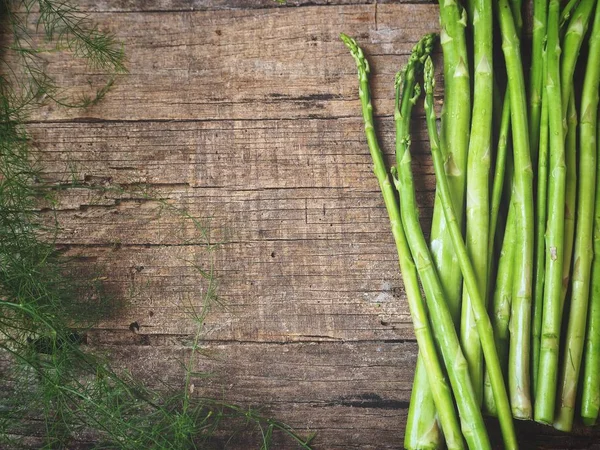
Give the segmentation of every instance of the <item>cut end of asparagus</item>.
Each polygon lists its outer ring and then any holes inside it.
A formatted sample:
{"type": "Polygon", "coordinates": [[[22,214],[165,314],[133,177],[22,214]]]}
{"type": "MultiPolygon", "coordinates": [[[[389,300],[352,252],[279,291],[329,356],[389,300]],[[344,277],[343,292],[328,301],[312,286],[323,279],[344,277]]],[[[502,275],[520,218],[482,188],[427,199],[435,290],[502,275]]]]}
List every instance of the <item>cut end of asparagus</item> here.
{"type": "Polygon", "coordinates": [[[512,399],[513,401],[512,408],[513,418],[520,420],[532,420],[532,409],[531,402],[529,398],[525,396],[519,396],[517,400],[517,398],[512,399]]]}
{"type": "Polygon", "coordinates": [[[596,418],[594,417],[582,417],[582,421],[585,426],[589,426],[590,427],[595,425],[596,423],[596,418]]]}
{"type": "Polygon", "coordinates": [[[539,417],[534,415],[534,421],[541,424],[551,426],[553,426],[553,420],[546,417],[539,417]]]}
{"type": "Polygon", "coordinates": [[[558,412],[556,419],[553,425],[555,429],[566,432],[571,432],[573,424],[574,412],[572,408],[563,406],[558,412]]]}

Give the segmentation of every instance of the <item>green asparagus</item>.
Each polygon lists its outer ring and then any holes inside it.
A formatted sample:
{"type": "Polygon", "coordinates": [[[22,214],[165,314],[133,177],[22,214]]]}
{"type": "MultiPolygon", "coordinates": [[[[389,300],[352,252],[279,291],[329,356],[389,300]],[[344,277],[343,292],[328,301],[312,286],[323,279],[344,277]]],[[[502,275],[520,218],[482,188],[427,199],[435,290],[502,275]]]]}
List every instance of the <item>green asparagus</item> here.
{"type": "Polygon", "coordinates": [[[543,51],[546,34],[547,8],[548,4],[548,0],[533,0],[533,7],[532,51],[531,61],[531,65],[529,77],[529,109],[530,149],[532,153],[532,164],[537,165],[537,155],[539,146],[540,132],[540,125],[543,89],[543,51]]]}
{"type": "MultiPolygon", "coordinates": [[[[536,228],[536,239],[534,277],[534,292],[532,331],[532,380],[534,397],[536,392],[538,383],[540,346],[543,308],[545,273],[545,239],[547,212],[548,174],[548,146],[549,132],[548,121],[549,107],[547,97],[547,90],[543,88],[542,97],[542,105],[539,138],[538,166],[537,177],[536,228]]],[[[543,79],[545,84],[547,68],[546,63],[546,50],[542,54],[543,62],[543,79]]]]}
{"type": "Polygon", "coordinates": [[[557,380],[561,319],[562,268],[564,257],[564,216],[566,168],[565,163],[565,151],[563,135],[563,117],[561,99],[559,59],[560,53],[559,30],[559,21],[560,1],[551,0],[549,4],[547,58],[547,80],[546,85],[549,108],[549,127],[552,131],[549,136],[549,148],[548,219],[545,256],[546,260],[544,295],[542,313],[542,328],[540,344],[540,353],[535,400],[535,421],[552,424],[554,420],[557,380]]]}
{"type": "MultiPolygon", "coordinates": [[[[492,131],[493,74],[492,65],[492,34],[493,28],[492,13],[493,9],[491,0],[472,0],[473,13],[474,65],[474,89],[471,132],[468,153],[466,211],[466,243],[470,258],[475,268],[479,290],[484,296],[487,291],[489,224],[490,217],[489,198],[490,185],[489,178],[492,131]]],[[[483,362],[480,343],[470,299],[465,288],[463,290],[460,337],[463,350],[468,363],[472,382],[480,404],[483,397],[483,362]]]]}
{"type": "MultiPolygon", "coordinates": [[[[571,431],[573,421],[580,368],[584,347],[593,252],[593,239],[595,192],[597,183],[595,168],[597,164],[596,144],[597,134],[598,100],[600,77],[600,8],[597,8],[592,39],[584,81],[581,99],[581,119],[578,188],[580,194],[577,205],[577,225],[574,252],[574,262],[570,311],[564,353],[570,356],[563,360],[559,390],[559,410],[554,424],[556,428],[565,431],[571,431]]],[[[584,395],[582,404],[586,405],[586,396],[584,395]]],[[[576,12],[576,14],[584,3],[583,0],[576,12]]],[[[591,339],[595,339],[592,334],[591,339]]],[[[596,388],[600,388],[600,383],[596,388]]]]}
{"type": "MultiPolygon", "coordinates": [[[[476,324],[485,361],[487,365],[497,410],[506,448],[518,448],[515,432],[510,409],[510,405],[495,344],[493,332],[490,319],[487,313],[484,299],[479,290],[477,278],[459,227],[450,192],[448,180],[444,168],[444,159],[440,148],[437,130],[435,112],[433,106],[434,77],[432,61],[429,57],[425,63],[424,81],[426,94],[425,105],[426,119],[432,156],[437,182],[437,188],[453,245],[471,302],[476,324]]],[[[406,162],[402,161],[404,165],[402,173],[406,172],[406,162]]]]}
{"type": "MultiPolygon", "coordinates": [[[[341,39],[349,49],[357,65],[359,80],[359,94],[365,126],[365,133],[375,172],[386,205],[399,258],[400,267],[404,282],[414,327],[420,351],[420,356],[426,365],[429,384],[448,447],[452,449],[460,449],[464,448],[459,426],[450,389],[445,378],[435,349],[434,338],[429,323],[427,312],[420,293],[415,267],[406,238],[398,205],[375,132],[369,86],[369,65],[362,50],[352,38],[342,34],[341,39]]],[[[434,39],[434,35],[427,35],[417,46],[411,58],[414,64],[430,52],[434,39]]],[[[407,104],[403,109],[405,119],[399,119],[403,128],[408,128],[411,104],[407,104]]],[[[408,70],[405,77],[415,77],[408,70]]],[[[400,146],[404,135],[400,134],[400,146]]],[[[432,314],[437,312],[432,307],[432,314]]],[[[407,81],[407,86],[412,83],[407,81]]],[[[439,340],[443,338],[435,336],[439,340]]],[[[414,79],[412,85],[414,89],[414,79]]]]}
{"type": "Polygon", "coordinates": [[[574,106],[569,109],[569,103],[573,89],[573,76],[580,51],[596,1],[597,0],[581,0],[570,17],[563,41],[560,65],[562,111],[568,127],[564,136],[567,140],[566,155],[566,182],[564,240],[564,250],[563,273],[562,279],[563,285],[561,300],[564,305],[571,271],[572,257],[575,227],[575,218],[577,183],[576,156],[577,117],[574,106]]]}
{"type": "Polygon", "coordinates": [[[530,391],[530,344],[533,256],[533,179],[529,141],[525,86],[520,50],[520,41],[516,30],[508,0],[498,0],[497,6],[508,78],[508,88],[510,93],[514,167],[514,193],[512,197],[517,212],[516,227],[519,231],[515,244],[517,248],[514,257],[514,281],[511,311],[511,330],[509,356],[509,372],[508,379],[513,416],[520,419],[529,419],[532,414],[530,391]]]}
{"type": "MultiPolygon", "coordinates": [[[[469,377],[468,368],[449,309],[445,302],[445,295],[419,222],[411,169],[410,138],[408,134],[396,147],[397,157],[401,162],[397,169],[393,171],[394,181],[400,197],[401,215],[409,245],[425,292],[435,334],[452,386],[459,412],[463,434],[470,448],[491,448],[479,406],[469,377]]],[[[402,103],[413,100],[405,90],[402,96],[402,103]]]]}

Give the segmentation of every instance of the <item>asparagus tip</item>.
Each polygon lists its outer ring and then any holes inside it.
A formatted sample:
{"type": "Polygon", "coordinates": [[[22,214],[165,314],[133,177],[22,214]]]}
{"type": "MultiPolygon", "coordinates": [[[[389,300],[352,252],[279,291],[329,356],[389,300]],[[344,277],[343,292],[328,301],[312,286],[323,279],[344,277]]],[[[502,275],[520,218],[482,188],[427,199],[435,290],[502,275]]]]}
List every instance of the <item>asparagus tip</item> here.
{"type": "Polygon", "coordinates": [[[359,77],[362,72],[368,74],[370,71],[369,65],[361,48],[357,44],[356,40],[347,35],[343,33],[340,33],[340,38],[350,51],[351,54],[355,60],[359,73],[359,77]]]}
{"type": "Polygon", "coordinates": [[[413,48],[409,62],[409,64],[414,64],[417,66],[421,66],[429,56],[432,51],[437,39],[437,34],[433,33],[429,33],[422,37],[413,48]],[[415,64],[417,61],[420,64],[415,64]]]}
{"type": "Polygon", "coordinates": [[[424,65],[424,85],[426,94],[432,94],[434,90],[435,85],[434,72],[434,68],[432,60],[430,56],[427,56],[424,65]]]}
{"type": "Polygon", "coordinates": [[[397,91],[402,85],[406,70],[404,67],[403,69],[402,69],[396,73],[395,77],[395,81],[394,86],[397,91]]]}

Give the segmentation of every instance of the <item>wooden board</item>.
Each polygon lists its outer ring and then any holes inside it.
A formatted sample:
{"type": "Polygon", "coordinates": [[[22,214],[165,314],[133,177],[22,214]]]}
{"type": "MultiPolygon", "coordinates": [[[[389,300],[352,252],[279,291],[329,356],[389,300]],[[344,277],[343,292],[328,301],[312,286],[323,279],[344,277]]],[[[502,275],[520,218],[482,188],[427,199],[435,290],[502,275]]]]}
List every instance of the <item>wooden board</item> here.
{"type": "MultiPolygon", "coordinates": [[[[294,1],[282,7],[269,0],[139,0],[103,1],[81,0],[80,4],[103,29],[114,32],[125,44],[129,69],[102,103],[85,111],[46,106],[31,117],[29,128],[47,179],[63,185],[56,214],[62,227],[56,242],[83,267],[98,266],[112,292],[126,302],[116,316],[104,320],[87,338],[90,348],[109,352],[118,366],[125,366],[152,384],[161,379],[177,387],[181,382],[180,360],[187,357],[186,344],[195,328],[185,308],[202,302],[202,278],[190,263],[207,266],[206,245],[191,222],[164,205],[180,207],[204,223],[210,219],[212,241],[221,243],[214,253],[221,303],[205,320],[204,354],[195,361],[199,370],[213,371],[215,377],[198,383],[197,391],[249,406],[255,406],[301,430],[316,431],[315,449],[401,449],[417,349],[398,271],[395,249],[364,139],[354,63],[338,38],[340,31],[354,35],[365,48],[373,67],[373,91],[380,135],[389,159],[393,145],[392,112],[394,75],[421,34],[437,30],[437,5],[428,2],[294,1]],[[68,187],[72,180],[85,186],[68,187]]],[[[573,438],[534,424],[518,424],[525,448],[596,448],[597,431],[579,430],[573,438]]],[[[421,119],[414,122],[415,167],[422,217],[427,228],[433,201],[434,180],[421,119]]],[[[88,90],[88,82],[102,79],[79,63],[50,56],[48,66],[72,92],[88,90]]],[[[278,441],[278,449],[295,448],[289,441],[278,441]]],[[[495,441],[500,443],[496,425],[491,421],[495,441]]],[[[230,448],[249,448],[242,440],[230,448]]]]}

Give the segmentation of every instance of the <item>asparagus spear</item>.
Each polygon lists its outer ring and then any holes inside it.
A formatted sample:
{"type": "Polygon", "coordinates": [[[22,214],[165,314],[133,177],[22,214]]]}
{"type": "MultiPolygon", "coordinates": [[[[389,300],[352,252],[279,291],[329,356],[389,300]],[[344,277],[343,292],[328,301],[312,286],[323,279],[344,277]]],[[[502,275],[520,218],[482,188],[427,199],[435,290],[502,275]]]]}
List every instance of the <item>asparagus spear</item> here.
{"type": "Polygon", "coordinates": [[[503,41],[502,45],[506,63],[511,105],[511,118],[513,138],[514,169],[514,190],[513,199],[517,212],[516,227],[520,231],[517,235],[514,269],[515,272],[511,312],[511,334],[509,354],[509,375],[508,380],[513,414],[516,418],[527,419],[531,417],[530,381],[529,367],[530,363],[530,331],[533,259],[533,187],[527,116],[525,86],[520,53],[520,44],[508,0],[499,0],[497,4],[501,31],[503,41]]]}
{"type": "Polygon", "coordinates": [[[444,437],[438,419],[433,396],[432,390],[429,385],[428,365],[421,354],[422,350],[419,350],[415,371],[409,406],[409,412],[406,425],[404,441],[404,448],[409,450],[426,449],[436,449],[441,447],[444,437]]]}
{"type": "MultiPolygon", "coordinates": [[[[379,183],[388,213],[399,258],[399,262],[404,282],[416,336],[420,351],[420,355],[427,367],[429,385],[449,448],[460,449],[464,448],[450,389],[444,376],[435,348],[434,339],[418,284],[417,274],[404,231],[402,220],[391,182],[386,169],[382,153],[375,133],[368,77],[370,70],[368,63],[361,49],[352,38],[342,34],[341,39],[350,50],[357,64],[359,79],[359,91],[367,141],[374,165],[374,171],[379,183]]],[[[417,46],[411,58],[414,66],[425,54],[430,52],[434,39],[434,35],[427,35],[417,46]]],[[[402,110],[404,121],[401,126],[407,129],[412,103],[407,103],[402,110]]],[[[444,342],[444,337],[436,336],[440,342],[444,342]]],[[[407,72],[407,78],[412,76],[407,72]]],[[[401,115],[397,109],[396,115],[401,115]]],[[[400,141],[404,139],[401,134],[400,141]]]]}
{"type": "MultiPolygon", "coordinates": [[[[408,449],[439,448],[443,437],[439,431],[438,420],[432,393],[429,383],[426,364],[419,353],[416,366],[405,434],[404,447],[408,449]]],[[[400,123],[404,129],[397,132],[397,143],[399,143],[404,135],[408,133],[409,122],[413,103],[409,101],[403,114],[404,119],[400,123]]],[[[411,70],[405,82],[411,91],[416,86],[414,72],[421,64],[418,60],[411,64],[411,70]]],[[[450,447],[462,444],[462,439],[459,440],[455,437],[449,435],[450,447]]],[[[396,114],[400,114],[398,98],[396,99],[396,114]]],[[[405,72],[399,72],[398,76],[405,72]]],[[[401,82],[397,78],[397,83],[401,82]]]]}
{"type": "MultiPolygon", "coordinates": [[[[513,264],[515,251],[516,215],[513,202],[509,200],[509,211],[506,219],[501,251],[493,294],[492,315],[492,323],[497,348],[503,371],[507,371],[509,348],[509,328],[514,280],[514,271],[513,264]]],[[[509,192],[504,194],[509,198],[513,185],[513,167],[510,163],[510,170],[506,173],[508,141],[510,129],[510,86],[507,86],[504,98],[494,182],[492,189],[492,202],[490,222],[491,231],[488,249],[489,253],[489,266],[491,271],[494,242],[500,205],[504,190],[509,192]],[[506,177],[507,183],[503,182],[506,177]]],[[[486,369],[484,381],[484,406],[489,415],[498,415],[488,374],[486,369]]],[[[510,6],[517,34],[520,37],[523,23],[521,14],[522,4],[521,0],[510,0],[510,6]]]]}
{"type": "Polygon", "coordinates": [[[532,161],[535,166],[537,160],[536,155],[538,150],[540,135],[540,123],[542,103],[543,87],[543,63],[542,59],[544,43],[546,35],[547,8],[548,4],[547,0],[534,0],[533,5],[532,51],[529,84],[529,111],[530,143],[530,149],[532,153],[532,161]]]}
{"type": "MultiPolygon", "coordinates": [[[[499,132],[496,156],[496,160],[492,191],[490,210],[490,230],[488,246],[488,272],[492,269],[498,219],[502,197],[504,192],[512,189],[512,164],[510,165],[511,169],[506,174],[507,158],[507,154],[509,146],[510,126],[511,115],[510,106],[510,90],[508,85],[504,95],[499,132]],[[505,177],[508,181],[508,190],[505,182],[505,177]]],[[[510,4],[517,34],[520,36],[523,23],[521,14],[522,4],[522,0],[510,0],[510,4]]],[[[492,280],[488,273],[488,291],[491,292],[492,280]]],[[[515,225],[507,223],[504,225],[512,227],[515,225]]],[[[494,91],[498,89],[495,83],[494,91]]]]}
{"type": "MultiPolygon", "coordinates": [[[[490,208],[488,254],[488,277],[491,278],[492,259],[495,245],[498,219],[504,186],[504,182],[506,175],[507,156],[510,130],[510,101],[509,94],[507,91],[504,97],[497,148],[491,199],[490,204],[490,208]]],[[[488,291],[491,291],[490,286],[492,285],[488,284],[488,291]]]]}
{"type": "MultiPolygon", "coordinates": [[[[430,139],[432,157],[437,181],[437,188],[454,248],[457,255],[459,264],[471,302],[483,352],[487,366],[498,411],[498,416],[504,439],[506,448],[514,448],[518,447],[507,394],[500,364],[494,341],[493,331],[484,300],[479,289],[475,271],[468,256],[468,252],[461,233],[452,201],[447,177],[444,168],[444,159],[440,149],[433,104],[434,78],[433,63],[429,57],[425,63],[425,71],[424,75],[426,96],[425,107],[427,126],[430,139]]],[[[402,171],[404,183],[403,188],[410,189],[409,183],[406,179],[406,162],[402,161],[404,166],[402,171]]],[[[410,158],[405,156],[405,160],[410,158]]]]}
{"type": "MultiPolygon", "coordinates": [[[[510,202],[507,222],[499,260],[496,278],[496,284],[493,296],[493,300],[491,320],[494,331],[495,342],[503,372],[506,373],[508,359],[509,345],[509,331],[510,311],[512,302],[513,270],[513,264],[515,248],[515,238],[517,233],[514,227],[516,219],[515,217],[516,213],[514,203],[510,202]]],[[[484,389],[484,405],[487,412],[491,415],[497,416],[497,410],[493,395],[492,387],[488,371],[486,370],[484,389]]]]}
{"type": "Polygon", "coordinates": [[[565,180],[566,174],[563,129],[563,116],[561,102],[559,59],[560,52],[559,31],[559,16],[560,4],[559,0],[551,0],[549,4],[547,56],[547,96],[549,107],[549,128],[552,132],[549,137],[550,169],[548,204],[548,222],[546,244],[546,261],[542,327],[536,395],[535,421],[552,424],[554,418],[555,398],[557,379],[561,317],[562,268],[564,257],[564,228],[565,180]]]}
{"type": "MultiPolygon", "coordinates": [[[[467,19],[465,12],[458,3],[440,0],[441,41],[444,58],[445,96],[442,124],[442,133],[444,137],[444,151],[448,158],[448,170],[453,191],[453,199],[462,219],[466,178],[467,153],[471,110],[464,105],[470,105],[470,87],[465,30],[467,19]]],[[[461,273],[457,265],[450,239],[445,231],[446,227],[445,220],[437,197],[435,203],[430,236],[430,246],[434,261],[445,293],[445,297],[455,326],[458,327],[460,322],[461,280],[461,273]]],[[[430,415],[425,416],[425,411],[419,411],[420,419],[407,421],[409,425],[432,422],[434,418],[430,415]]],[[[416,377],[413,390],[428,389],[422,386],[423,377],[416,377]]],[[[409,419],[415,415],[416,402],[409,407],[409,419]]],[[[416,435],[411,430],[406,436],[416,435]]],[[[413,444],[405,442],[411,449],[413,444]]],[[[426,395],[418,393],[419,398],[426,395]]],[[[401,162],[397,160],[398,167],[401,162]]]]}
{"type": "MultiPolygon", "coordinates": [[[[591,275],[591,295],[589,308],[585,352],[581,414],[584,424],[590,426],[595,425],[600,409],[600,183],[596,183],[595,192],[595,204],[593,238],[593,246],[594,254],[591,275]]],[[[590,53],[599,51],[593,47],[600,47],[600,33],[595,33],[591,39],[590,53]]],[[[597,156],[600,155],[600,139],[596,137],[597,151],[597,156]]],[[[600,127],[600,115],[596,127],[596,136],[600,127]]],[[[600,22],[597,10],[595,22],[600,22]]],[[[596,67],[600,66],[600,62],[595,60],[596,67]]],[[[597,157],[597,165],[600,165],[600,157],[597,157]]],[[[600,170],[600,167],[596,166],[597,174],[600,170]]],[[[595,61],[590,57],[590,62],[595,61]]]]}
{"type": "Polygon", "coordinates": [[[581,0],[572,14],[567,27],[563,42],[563,47],[560,70],[561,74],[561,98],[563,115],[568,123],[568,130],[566,134],[567,143],[566,164],[567,169],[566,180],[566,197],[564,235],[564,255],[562,280],[563,284],[561,301],[564,305],[570,276],[575,226],[576,193],[577,189],[576,152],[576,135],[577,119],[575,108],[569,109],[569,102],[573,88],[573,76],[576,64],[594,7],[596,0],[581,0]]]}
{"type": "Polygon", "coordinates": [[[563,312],[569,283],[571,270],[575,228],[575,215],[577,191],[577,116],[575,105],[574,96],[570,95],[570,100],[567,105],[565,137],[565,160],[566,167],[564,219],[564,253],[562,273],[561,312],[561,317],[563,312]]]}
{"type": "MultiPolygon", "coordinates": [[[[503,371],[507,370],[509,347],[509,325],[512,302],[512,293],[514,281],[513,267],[515,239],[516,215],[514,206],[510,200],[509,212],[505,224],[505,230],[502,243],[501,253],[496,274],[496,284],[492,285],[492,276],[488,281],[489,292],[494,287],[492,297],[492,323],[497,347],[503,371]]],[[[496,229],[502,196],[504,191],[510,191],[513,185],[512,163],[511,168],[506,174],[508,142],[510,130],[510,85],[505,92],[500,128],[494,180],[492,190],[492,199],[490,215],[490,233],[488,247],[489,256],[488,263],[488,271],[492,268],[493,261],[496,229]],[[505,178],[509,181],[505,185],[505,178]]],[[[484,379],[484,407],[489,415],[498,415],[488,374],[486,369],[484,379]]],[[[510,0],[510,6],[517,34],[520,36],[523,23],[521,14],[522,4],[521,0],[510,0]]],[[[504,196],[510,197],[510,192],[504,196]]]]}
{"type": "MultiPolygon", "coordinates": [[[[584,81],[581,102],[580,151],[578,189],[580,194],[577,205],[577,224],[574,254],[574,265],[570,313],[566,337],[564,354],[569,356],[564,358],[559,389],[559,410],[554,424],[556,428],[565,431],[570,431],[572,427],[581,361],[583,352],[588,306],[592,260],[593,255],[592,238],[594,222],[594,210],[596,183],[596,172],[589,169],[597,166],[596,147],[599,87],[600,79],[600,8],[597,9],[584,81]]],[[[582,404],[586,407],[589,403],[584,394],[582,404]]],[[[575,17],[583,4],[583,0],[576,12],[575,17]]],[[[600,384],[596,384],[595,389],[600,389],[600,384]]],[[[594,316],[589,323],[591,328],[594,316]]],[[[590,340],[598,339],[591,335],[590,340]]],[[[598,371],[599,365],[593,370],[598,371]]]]}
{"type": "MultiPolygon", "coordinates": [[[[405,152],[407,143],[410,139],[410,119],[413,105],[420,92],[415,78],[416,72],[422,72],[423,58],[429,54],[431,50],[432,40],[427,40],[427,36],[414,47],[406,68],[397,74],[396,81],[395,119],[396,125],[396,157],[405,152]]],[[[409,408],[409,422],[406,429],[412,433],[420,429],[428,429],[435,421],[435,409],[423,409],[417,402],[416,407],[409,408]],[[418,418],[413,417],[418,414],[418,418]]],[[[420,435],[405,434],[405,447],[418,449],[422,448],[420,435]]],[[[425,385],[416,384],[414,391],[416,396],[425,396],[430,389],[425,385]]],[[[460,433],[458,438],[454,437],[455,445],[461,444],[460,433]]],[[[419,383],[418,377],[414,382],[419,383]]],[[[453,444],[451,441],[449,446],[453,444]]]]}
{"type": "Polygon", "coordinates": [[[516,31],[519,38],[521,35],[523,25],[522,12],[522,0],[510,0],[510,5],[513,19],[515,26],[516,31]]]}
{"type": "Polygon", "coordinates": [[[502,366],[505,370],[507,368],[509,347],[509,329],[510,315],[512,300],[512,282],[514,275],[513,264],[517,231],[514,227],[516,218],[516,210],[512,201],[509,206],[507,225],[500,256],[497,277],[497,288],[494,293],[493,302],[494,333],[496,337],[496,342],[502,366]]]}
{"type": "MultiPolygon", "coordinates": [[[[432,257],[420,226],[411,169],[410,137],[407,133],[404,139],[397,140],[396,151],[400,164],[397,170],[391,169],[395,184],[400,196],[401,215],[410,249],[425,291],[435,337],[451,382],[459,412],[463,434],[470,448],[491,448],[483,420],[468,373],[468,367],[460,346],[457,333],[447,304],[439,277],[433,265],[432,257]]],[[[403,88],[402,105],[415,99],[411,92],[403,88]]],[[[400,125],[397,120],[397,130],[400,125]]],[[[400,111],[406,109],[401,106],[400,111]]]]}
{"type": "MultiPolygon", "coordinates": [[[[534,395],[537,391],[541,332],[543,307],[545,270],[545,242],[544,237],[546,228],[547,210],[548,176],[548,139],[549,135],[548,124],[549,107],[547,97],[547,90],[543,88],[542,97],[542,105],[540,126],[537,183],[536,222],[536,247],[535,251],[534,290],[532,344],[532,371],[533,391],[534,395]]],[[[546,50],[542,54],[543,62],[543,79],[545,85],[546,73],[546,50]]]]}
{"type": "Polygon", "coordinates": [[[565,117],[567,112],[568,104],[573,87],[573,77],[579,53],[591,19],[596,0],[581,0],[574,12],[570,17],[563,41],[560,65],[561,95],[561,103],[565,117]]]}
{"type": "MultiPolygon", "coordinates": [[[[489,178],[492,131],[493,76],[492,65],[492,33],[493,29],[491,0],[472,0],[473,20],[474,60],[474,91],[471,130],[468,155],[466,209],[466,243],[470,258],[475,268],[479,290],[485,296],[487,288],[489,225],[490,216],[489,201],[489,178]]],[[[483,362],[480,343],[470,299],[464,288],[463,293],[460,334],[462,347],[468,363],[472,382],[478,399],[481,404],[483,393],[483,362]]]]}
{"type": "MultiPolygon", "coordinates": [[[[510,100],[509,93],[505,91],[496,156],[490,215],[490,231],[488,247],[488,291],[492,293],[492,309],[491,319],[500,360],[504,372],[506,372],[508,359],[509,337],[508,327],[509,323],[512,294],[513,267],[515,235],[514,228],[515,215],[514,208],[510,208],[506,223],[495,277],[492,276],[492,270],[495,242],[495,237],[502,195],[505,188],[505,177],[512,185],[512,176],[507,176],[506,172],[510,129],[510,100]]],[[[484,408],[487,413],[495,416],[497,413],[494,401],[489,375],[486,370],[484,374],[484,408]]]]}
{"type": "MultiPolygon", "coordinates": [[[[465,11],[454,1],[439,0],[441,29],[440,41],[442,45],[444,60],[445,99],[442,114],[441,130],[443,144],[442,149],[447,159],[446,169],[451,187],[453,201],[457,210],[457,214],[462,223],[466,177],[467,156],[470,122],[470,108],[465,106],[471,104],[469,71],[465,33],[467,20],[465,11]]],[[[445,219],[439,200],[436,194],[430,238],[430,247],[434,261],[454,323],[458,327],[460,322],[461,282],[461,274],[446,227],[445,219]]]]}

